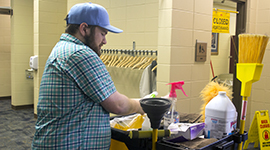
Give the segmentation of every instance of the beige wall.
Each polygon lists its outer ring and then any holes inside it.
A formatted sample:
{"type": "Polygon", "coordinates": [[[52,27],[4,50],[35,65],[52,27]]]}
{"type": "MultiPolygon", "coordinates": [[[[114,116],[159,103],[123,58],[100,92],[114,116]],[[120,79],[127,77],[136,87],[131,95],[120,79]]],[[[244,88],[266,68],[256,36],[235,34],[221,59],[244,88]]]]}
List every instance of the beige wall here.
{"type": "MultiPolygon", "coordinates": [[[[136,44],[136,49],[153,50],[157,50],[158,34],[158,0],[98,0],[92,0],[91,2],[99,4],[106,8],[109,14],[111,24],[123,30],[124,32],[119,34],[109,33],[107,37],[107,44],[102,48],[121,49],[133,49],[133,40],[136,44]]],[[[68,11],[74,4],[78,3],[89,2],[84,0],[68,0],[68,11]]]]}
{"type": "MultiPolygon", "coordinates": [[[[210,71],[210,48],[211,28],[213,0],[200,0],[186,1],[174,0],[170,1],[156,0],[139,1],[119,0],[95,0],[94,2],[103,5],[108,11],[110,16],[111,24],[124,30],[124,32],[120,34],[109,33],[107,38],[108,44],[103,48],[115,48],[132,49],[132,42],[136,41],[136,49],[151,49],[158,50],[158,66],[157,85],[159,96],[166,95],[169,90],[168,82],[181,81],[185,81],[184,89],[189,97],[184,97],[181,91],[177,91],[178,97],[177,110],[180,112],[198,112],[201,105],[201,101],[199,97],[199,93],[209,81],[210,71]],[[207,56],[206,62],[195,62],[195,40],[204,41],[208,43],[207,56]]],[[[11,0],[14,11],[14,15],[11,19],[11,54],[12,105],[25,105],[33,103],[33,87],[35,95],[35,106],[37,105],[39,85],[46,60],[53,47],[64,30],[65,23],[64,19],[69,9],[75,4],[81,2],[87,2],[83,0],[52,1],[48,0],[11,0]],[[25,78],[25,69],[29,69],[29,57],[33,55],[39,55],[39,69],[35,73],[34,82],[25,78]]],[[[268,45],[263,62],[264,68],[262,73],[261,80],[253,84],[252,94],[249,100],[246,128],[248,128],[256,110],[270,109],[270,102],[268,99],[270,91],[270,60],[268,58],[270,54],[270,50],[268,45]]],[[[266,34],[270,35],[270,1],[265,1],[251,0],[248,7],[247,32],[266,34]]],[[[1,72],[6,67],[0,65],[1,72]]],[[[0,54],[3,53],[1,44],[0,54]]],[[[0,89],[4,88],[1,84],[0,89]]],[[[1,81],[4,76],[1,75],[1,81]]],[[[7,49],[10,46],[6,45],[7,49]]],[[[2,56],[0,61],[3,61],[2,56]]]]}
{"type": "Polygon", "coordinates": [[[13,15],[11,18],[11,84],[12,102],[11,102],[13,106],[26,105],[33,104],[33,80],[29,79],[26,79],[25,70],[29,68],[29,59],[33,54],[33,0],[11,0],[11,6],[13,10],[13,15]]]}
{"type": "Polygon", "coordinates": [[[159,0],[159,14],[158,47],[158,65],[157,84],[158,92],[162,95],[169,93],[169,87],[166,83],[184,80],[185,82],[183,87],[188,97],[185,97],[179,89],[177,92],[178,98],[177,109],[180,113],[183,112],[191,113],[196,112],[196,113],[200,112],[201,102],[199,95],[200,92],[209,81],[210,59],[210,42],[212,23],[211,25],[212,15],[213,1],[209,0],[199,1],[201,0],[187,1],[181,1],[177,0],[169,1],[165,1],[159,0]],[[195,62],[195,48],[196,40],[207,42],[207,57],[205,62],[195,62]]]}
{"type": "Polygon", "coordinates": [[[61,35],[64,31],[65,27],[65,22],[64,20],[66,16],[67,12],[67,3],[66,1],[62,1],[40,0],[34,0],[34,45],[34,55],[38,55],[39,59],[38,60],[39,67],[37,71],[35,71],[34,86],[34,112],[36,115],[36,107],[38,102],[39,88],[40,83],[45,65],[47,59],[51,51],[54,46],[59,40],[61,35]]]}
{"type": "MultiPolygon", "coordinates": [[[[264,66],[262,72],[260,80],[254,83],[253,82],[252,88],[251,95],[248,99],[248,104],[247,121],[246,128],[248,128],[251,123],[255,113],[255,111],[264,110],[269,110],[270,108],[270,99],[269,101],[270,93],[270,58],[270,46],[268,43],[268,45],[265,52],[263,62],[264,66]]],[[[247,33],[265,34],[270,35],[270,1],[266,0],[250,0],[248,4],[247,28],[247,33]]]]}
{"type": "MultiPolygon", "coordinates": [[[[11,42],[10,15],[4,15],[0,14],[0,58],[0,97],[11,96],[11,48],[10,44],[11,42]]],[[[10,7],[10,1],[4,0],[0,0],[0,6],[3,7],[10,7]]]]}

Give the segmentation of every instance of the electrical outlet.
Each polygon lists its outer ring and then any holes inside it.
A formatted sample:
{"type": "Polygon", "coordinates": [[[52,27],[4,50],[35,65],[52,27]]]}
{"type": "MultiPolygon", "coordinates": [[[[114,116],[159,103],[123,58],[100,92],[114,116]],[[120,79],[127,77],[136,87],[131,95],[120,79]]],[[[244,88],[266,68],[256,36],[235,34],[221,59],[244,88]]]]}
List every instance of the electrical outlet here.
{"type": "Polygon", "coordinates": [[[26,70],[25,71],[26,79],[33,79],[34,77],[33,73],[34,75],[34,71],[32,69],[28,69],[26,70]]]}

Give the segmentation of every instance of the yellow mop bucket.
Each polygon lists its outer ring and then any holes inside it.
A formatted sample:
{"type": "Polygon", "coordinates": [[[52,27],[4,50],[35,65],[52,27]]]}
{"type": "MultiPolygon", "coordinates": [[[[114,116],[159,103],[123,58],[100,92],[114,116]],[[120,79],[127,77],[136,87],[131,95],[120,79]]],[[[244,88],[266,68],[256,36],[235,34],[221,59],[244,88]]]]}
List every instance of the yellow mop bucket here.
{"type": "MultiPolygon", "coordinates": [[[[129,130],[130,129],[137,129],[142,128],[142,124],[144,121],[145,115],[135,114],[136,115],[132,115],[124,117],[119,118],[115,118],[114,121],[111,121],[111,127],[114,128],[119,129],[125,131],[129,130]]],[[[128,149],[125,144],[125,143],[112,139],[111,138],[111,143],[110,150],[128,150],[128,149]]]]}

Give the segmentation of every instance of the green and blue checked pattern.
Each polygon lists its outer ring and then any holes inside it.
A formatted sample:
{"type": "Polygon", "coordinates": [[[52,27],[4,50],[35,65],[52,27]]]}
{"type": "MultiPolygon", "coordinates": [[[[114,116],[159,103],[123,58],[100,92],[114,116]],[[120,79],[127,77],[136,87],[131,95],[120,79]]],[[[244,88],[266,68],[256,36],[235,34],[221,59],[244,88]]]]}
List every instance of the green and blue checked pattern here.
{"type": "Polygon", "coordinates": [[[39,101],[37,107],[37,112],[38,118],[35,126],[36,130],[32,144],[32,149],[87,149],[109,149],[110,145],[111,135],[109,120],[109,113],[99,104],[116,91],[114,84],[105,66],[96,53],[76,38],[66,33],[61,35],[60,40],[53,49],[46,63],[40,86],[39,97],[39,101]]]}

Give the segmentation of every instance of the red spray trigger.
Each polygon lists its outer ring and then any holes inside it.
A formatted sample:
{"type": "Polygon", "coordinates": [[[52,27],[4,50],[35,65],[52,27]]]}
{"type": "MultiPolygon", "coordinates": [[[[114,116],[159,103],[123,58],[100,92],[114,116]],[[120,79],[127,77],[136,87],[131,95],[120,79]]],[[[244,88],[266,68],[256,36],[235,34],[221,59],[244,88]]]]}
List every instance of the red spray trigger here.
{"type": "Polygon", "coordinates": [[[169,96],[169,97],[173,97],[176,98],[177,97],[176,92],[175,90],[178,89],[182,90],[182,91],[185,96],[187,96],[184,90],[183,89],[182,85],[184,85],[184,81],[180,81],[178,82],[174,82],[170,83],[166,84],[169,85],[170,84],[171,86],[171,90],[169,96]]]}

